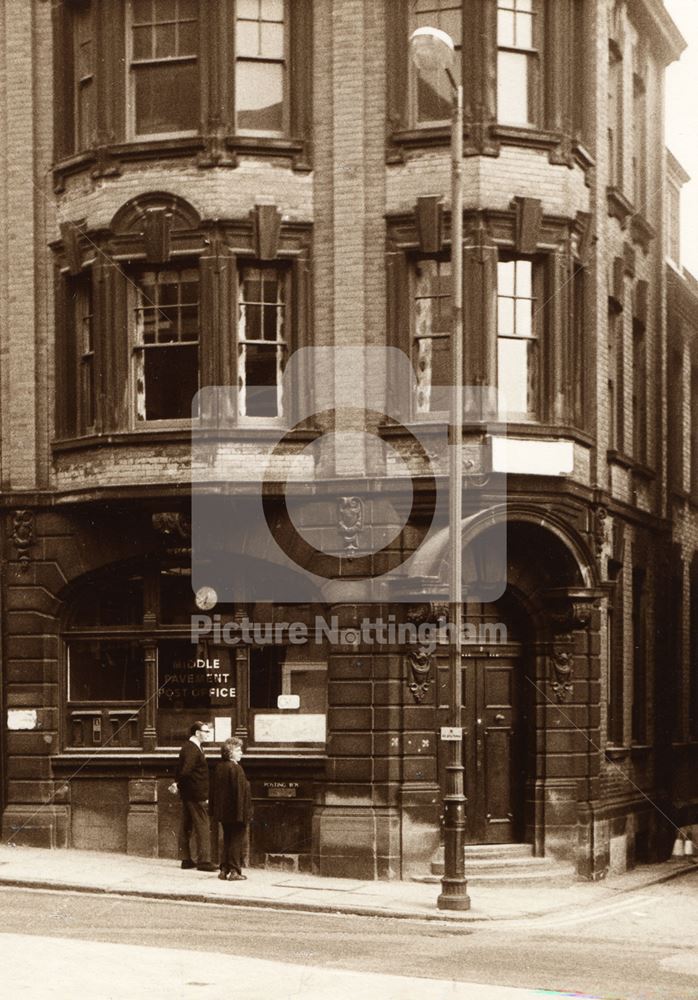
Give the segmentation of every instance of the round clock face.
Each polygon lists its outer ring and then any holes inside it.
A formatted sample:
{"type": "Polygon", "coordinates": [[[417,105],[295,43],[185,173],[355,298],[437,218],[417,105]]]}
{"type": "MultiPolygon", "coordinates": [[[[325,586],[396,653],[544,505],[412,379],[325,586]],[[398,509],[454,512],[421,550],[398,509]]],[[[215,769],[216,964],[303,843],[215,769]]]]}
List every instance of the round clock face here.
{"type": "Polygon", "coordinates": [[[197,590],[195,597],[195,602],[198,608],[202,610],[210,610],[216,605],[218,598],[216,590],[209,586],[203,586],[197,590]]]}

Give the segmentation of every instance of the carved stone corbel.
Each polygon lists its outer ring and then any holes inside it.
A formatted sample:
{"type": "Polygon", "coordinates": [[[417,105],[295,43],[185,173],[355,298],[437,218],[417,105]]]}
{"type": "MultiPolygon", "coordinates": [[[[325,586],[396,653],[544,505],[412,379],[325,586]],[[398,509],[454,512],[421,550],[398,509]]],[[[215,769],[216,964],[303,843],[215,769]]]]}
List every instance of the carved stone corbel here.
{"type": "Polygon", "coordinates": [[[573,692],[573,682],[574,660],[572,652],[571,640],[562,644],[555,644],[550,658],[551,666],[551,685],[558,703],[565,703],[573,692]]]}
{"type": "Polygon", "coordinates": [[[32,511],[24,509],[15,511],[12,521],[12,530],[11,539],[17,551],[18,560],[22,571],[26,570],[30,561],[29,551],[35,542],[34,525],[34,516],[32,511]]]}
{"type": "Polygon", "coordinates": [[[343,541],[345,551],[352,553],[359,550],[359,535],[363,528],[364,514],[363,500],[356,496],[347,496],[339,498],[338,525],[343,541]]]}

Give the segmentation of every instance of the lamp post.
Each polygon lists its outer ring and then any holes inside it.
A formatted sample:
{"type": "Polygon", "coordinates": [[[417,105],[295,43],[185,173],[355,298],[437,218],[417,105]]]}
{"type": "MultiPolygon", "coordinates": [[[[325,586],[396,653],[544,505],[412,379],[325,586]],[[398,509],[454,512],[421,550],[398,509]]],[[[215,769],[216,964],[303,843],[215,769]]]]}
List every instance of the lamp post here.
{"type": "Polygon", "coordinates": [[[452,287],[452,406],[449,429],[449,604],[451,627],[449,667],[450,719],[444,802],[444,872],[437,904],[443,910],[467,910],[470,906],[464,868],[465,807],[461,701],[462,697],[462,564],[461,541],[463,465],[462,446],[463,420],[463,199],[462,176],[463,144],[463,89],[453,75],[455,48],[452,38],[444,31],[431,27],[420,27],[410,37],[411,55],[417,70],[445,73],[451,86],[453,98],[451,140],[451,255],[452,287]]]}

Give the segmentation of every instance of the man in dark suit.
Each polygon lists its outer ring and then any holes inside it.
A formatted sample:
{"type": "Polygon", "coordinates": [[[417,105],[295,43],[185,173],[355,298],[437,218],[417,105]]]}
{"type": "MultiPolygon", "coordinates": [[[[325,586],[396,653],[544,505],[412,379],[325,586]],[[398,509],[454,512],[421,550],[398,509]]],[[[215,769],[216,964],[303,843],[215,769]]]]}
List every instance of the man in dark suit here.
{"type": "Polygon", "coordinates": [[[218,869],[211,863],[210,830],[208,815],[209,781],[208,764],[201,745],[203,740],[210,734],[210,729],[206,723],[198,721],[191,725],[190,736],[180,750],[176,775],[176,783],[182,803],[182,809],[179,840],[179,847],[182,869],[196,868],[200,871],[212,872],[218,869]],[[190,842],[192,831],[195,835],[197,851],[197,863],[192,860],[190,842]]]}

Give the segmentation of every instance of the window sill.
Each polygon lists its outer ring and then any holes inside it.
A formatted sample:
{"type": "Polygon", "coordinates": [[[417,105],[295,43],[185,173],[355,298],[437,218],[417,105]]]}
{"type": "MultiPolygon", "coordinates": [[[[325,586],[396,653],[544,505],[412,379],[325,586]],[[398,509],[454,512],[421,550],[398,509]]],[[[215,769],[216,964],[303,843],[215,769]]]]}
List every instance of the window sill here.
{"type": "Polygon", "coordinates": [[[607,197],[608,215],[617,219],[624,230],[628,219],[635,212],[632,204],[616,186],[609,186],[607,189],[607,197]]]}
{"type": "MultiPolygon", "coordinates": [[[[595,162],[590,153],[581,145],[569,137],[557,132],[552,132],[533,126],[529,127],[508,125],[492,122],[487,125],[491,141],[473,152],[497,155],[499,143],[509,146],[517,146],[543,150],[551,154],[559,150],[560,158],[552,162],[563,162],[570,166],[575,162],[585,171],[594,166],[595,162]],[[568,155],[563,156],[561,152],[564,147],[570,149],[568,155]]],[[[441,125],[428,125],[397,129],[392,133],[391,144],[399,150],[413,148],[449,147],[451,131],[450,124],[445,123],[441,125]]],[[[464,132],[466,150],[473,131],[466,121],[464,132]]],[[[401,152],[392,156],[389,150],[388,162],[401,159],[401,152]]]]}
{"type": "Polygon", "coordinates": [[[654,481],[657,474],[655,470],[643,463],[636,461],[632,456],[614,449],[609,449],[607,452],[607,460],[619,466],[631,471],[633,475],[648,482],[654,481]]]}
{"type": "Polygon", "coordinates": [[[621,746],[611,745],[606,747],[604,752],[606,759],[613,761],[625,759],[627,758],[630,752],[630,748],[626,746],[621,746]]]}
{"type": "Polygon", "coordinates": [[[51,444],[54,455],[93,448],[118,447],[157,443],[185,443],[190,445],[195,438],[197,442],[210,438],[217,440],[258,440],[266,442],[291,441],[314,441],[321,433],[316,429],[294,429],[284,432],[283,427],[271,427],[267,424],[260,426],[247,425],[208,431],[197,431],[189,425],[185,428],[164,427],[160,428],[150,427],[141,431],[128,431],[56,440],[51,444]]]}
{"type": "MultiPolygon", "coordinates": [[[[169,770],[176,762],[181,747],[158,747],[152,751],[145,751],[139,748],[129,749],[93,746],[95,747],[67,747],[61,752],[50,757],[51,764],[55,773],[71,773],[77,763],[81,770],[96,770],[104,768],[105,764],[138,767],[146,765],[151,767],[158,766],[169,770]]],[[[257,748],[246,749],[243,760],[251,763],[269,760],[287,760],[302,766],[309,767],[323,763],[326,759],[326,751],[317,749],[298,749],[283,747],[270,747],[268,751],[260,754],[257,748]]],[[[206,754],[207,760],[214,761],[220,759],[220,747],[210,746],[206,754]]]]}
{"type": "Polygon", "coordinates": [[[201,168],[218,167],[234,167],[238,165],[237,154],[290,158],[293,171],[307,172],[312,169],[306,143],[299,139],[257,135],[232,135],[222,138],[197,134],[155,138],[130,140],[97,148],[90,148],[57,161],[53,169],[55,188],[62,191],[66,177],[89,170],[93,177],[114,176],[119,175],[121,163],[184,157],[196,158],[196,164],[201,168]]]}
{"type": "MultiPolygon", "coordinates": [[[[474,433],[550,439],[564,438],[589,447],[593,446],[593,438],[585,432],[567,425],[534,424],[530,423],[506,423],[494,421],[484,421],[476,423],[465,423],[463,429],[464,435],[474,433]]],[[[406,431],[413,432],[417,436],[424,436],[431,434],[446,435],[448,425],[446,420],[417,420],[413,419],[403,425],[395,424],[383,424],[380,429],[381,436],[387,439],[401,437],[406,431]]]]}
{"type": "Polygon", "coordinates": [[[656,236],[656,231],[650,224],[643,215],[638,212],[632,216],[631,223],[631,236],[633,241],[641,246],[644,252],[647,253],[651,242],[656,236]]]}
{"type": "Polygon", "coordinates": [[[637,743],[633,742],[630,748],[631,756],[643,756],[648,754],[653,748],[650,744],[644,743],[637,743]]]}

